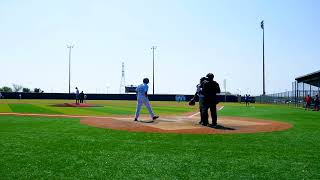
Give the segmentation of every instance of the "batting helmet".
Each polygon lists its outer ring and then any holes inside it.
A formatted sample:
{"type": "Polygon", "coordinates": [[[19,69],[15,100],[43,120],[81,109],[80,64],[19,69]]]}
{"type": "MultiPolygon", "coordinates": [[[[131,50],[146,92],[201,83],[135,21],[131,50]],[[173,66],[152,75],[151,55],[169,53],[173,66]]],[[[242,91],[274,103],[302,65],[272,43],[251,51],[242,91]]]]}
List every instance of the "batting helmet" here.
{"type": "Polygon", "coordinates": [[[143,81],[143,83],[148,84],[149,83],[149,79],[148,78],[144,78],[143,81]]]}

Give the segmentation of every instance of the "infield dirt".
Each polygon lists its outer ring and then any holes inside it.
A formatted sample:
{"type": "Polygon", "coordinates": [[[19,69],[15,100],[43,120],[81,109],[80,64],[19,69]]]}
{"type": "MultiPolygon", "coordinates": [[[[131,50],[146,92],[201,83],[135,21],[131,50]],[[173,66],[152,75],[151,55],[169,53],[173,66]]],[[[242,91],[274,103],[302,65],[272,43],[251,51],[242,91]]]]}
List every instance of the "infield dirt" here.
{"type": "Polygon", "coordinates": [[[112,116],[108,117],[98,116],[69,115],[36,114],[12,113],[0,113],[0,115],[30,116],[57,117],[80,118],[80,123],[90,126],[101,128],[105,128],[117,130],[122,130],[134,132],[145,132],[168,133],[198,134],[220,134],[243,133],[250,133],[265,132],[280,131],[288,129],[292,127],[292,125],[284,122],[256,119],[252,118],[234,117],[218,117],[218,126],[214,128],[203,126],[198,123],[200,118],[198,113],[191,114],[189,113],[183,116],[162,116],[158,119],[154,121],[150,121],[148,116],[142,116],[140,121],[137,122],[133,121],[133,117],[123,116],[112,116]]]}

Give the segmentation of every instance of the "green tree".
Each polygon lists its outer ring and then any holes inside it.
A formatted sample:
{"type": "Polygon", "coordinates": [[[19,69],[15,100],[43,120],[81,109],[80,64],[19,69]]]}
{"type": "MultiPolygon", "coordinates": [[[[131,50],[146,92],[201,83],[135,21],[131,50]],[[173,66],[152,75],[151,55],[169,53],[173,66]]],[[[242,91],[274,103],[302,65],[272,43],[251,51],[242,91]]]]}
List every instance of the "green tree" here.
{"type": "Polygon", "coordinates": [[[28,88],[24,88],[23,87],[22,92],[27,93],[31,92],[30,91],[30,89],[28,88]]]}
{"type": "Polygon", "coordinates": [[[34,93],[43,93],[44,91],[39,88],[34,88],[34,93]]]}
{"type": "Polygon", "coordinates": [[[9,87],[5,86],[3,87],[2,87],[0,91],[3,92],[12,92],[12,89],[9,87]]]}

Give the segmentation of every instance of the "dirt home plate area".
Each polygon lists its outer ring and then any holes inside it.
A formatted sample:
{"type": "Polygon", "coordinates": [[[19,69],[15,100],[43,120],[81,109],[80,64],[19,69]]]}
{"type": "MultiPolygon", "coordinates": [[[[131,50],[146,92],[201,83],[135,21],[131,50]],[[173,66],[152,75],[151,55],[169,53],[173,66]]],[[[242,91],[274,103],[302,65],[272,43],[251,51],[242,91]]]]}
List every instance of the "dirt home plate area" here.
{"type": "Polygon", "coordinates": [[[150,117],[145,116],[141,118],[140,122],[134,122],[132,117],[89,117],[81,119],[80,123],[95,127],[112,129],[129,131],[136,132],[146,132],[169,133],[198,134],[217,134],[240,133],[250,133],[265,132],[278,131],[285,130],[293,126],[289,124],[281,122],[265,120],[260,120],[251,118],[229,117],[218,117],[218,126],[214,128],[208,127],[203,126],[198,123],[200,118],[198,115],[196,116],[162,116],[158,119],[154,121],[149,121],[150,117]]]}
{"type": "MultiPolygon", "coordinates": [[[[0,115],[32,116],[53,117],[80,118],[80,123],[83,124],[94,127],[128,131],[135,132],[145,132],[168,133],[198,134],[220,134],[243,133],[250,133],[265,132],[280,131],[288,129],[292,127],[292,125],[287,123],[275,121],[256,119],[252,118],[236,117],[218,117],[218,124],[215,128],[203,126],[199,124],[200,116],[198,111],[193,113],[189,113],[179,116],[160,116],[160,118],[154,121],[151,121],[149,116],[141,116],[139,121],[133,121],[134,116],[112,116],[108,117],[98,116],[70,115],[39,114],[10,113],[0,113],[0,115]]],[[[220,106],[218,109],[219,110],[223,109],[220,106]]],[[[209,118],[209,122],[211,121],[209,118]]]]}

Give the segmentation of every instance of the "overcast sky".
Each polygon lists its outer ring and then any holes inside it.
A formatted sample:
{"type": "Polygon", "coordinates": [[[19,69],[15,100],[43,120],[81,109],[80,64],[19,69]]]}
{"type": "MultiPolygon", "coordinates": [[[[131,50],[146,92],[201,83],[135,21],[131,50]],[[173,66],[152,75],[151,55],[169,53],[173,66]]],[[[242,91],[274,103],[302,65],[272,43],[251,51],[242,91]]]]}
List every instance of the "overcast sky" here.
{"type": "Polygon", "coordinates": [[[209,72],[213,72],[222,89],[224,78],[227,83],[227,91],[234,93],[248,93],[256,95],[262,93],[262,31],[260,25],[260,20],[265,20],[265,51],[266,73],[266,89],[267,93],[289,90],[295,77],[319,70],[320,14],[320,1],[314,0],[280,0],[257,1],[253,0],[216,1],[212,0],[133,0],[109,0],[98,1],[94,0],[30,0],[26,1],[0,0],[0,63],[1,69],[0,86],[10,86],[14,83],[19,84],[32,89],[36,87],[40,88],[47,92],[68,92],[68,53],[67,44],[75,44],[72,50],[71,83],[72,91],[77,86],[86,93],[119,93],[121,74],[121,63],[125,62],[125,80],[127,85],[139,85],[144,77],[149,77],[151,81],[149,91],[152,92],[152,46],[157,46],[155,53],[155,93],[193,94],[200,78],[209,72]]]}

